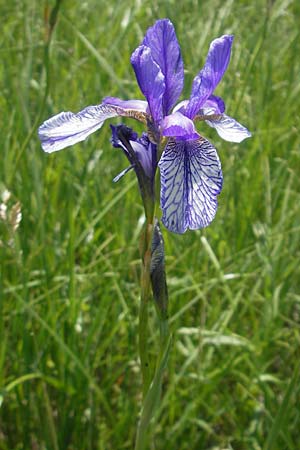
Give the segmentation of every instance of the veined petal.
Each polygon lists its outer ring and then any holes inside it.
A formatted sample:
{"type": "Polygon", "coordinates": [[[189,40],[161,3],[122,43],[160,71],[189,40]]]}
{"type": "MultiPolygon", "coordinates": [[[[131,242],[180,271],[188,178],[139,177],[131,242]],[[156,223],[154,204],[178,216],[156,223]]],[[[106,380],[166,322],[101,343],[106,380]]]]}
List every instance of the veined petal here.
{"type": "Polygon", "coordinates": [[[144,45],[140,45],[133,53],[131,57],[131,63],[134,69],[139,86],[142,92],[147,99],[151,115],[155,122],[159,122],[163,116],[163,97],[165,90],[165,81],[164,76],[159,67],[152,57],[150,48],[144,45]]]}
{"type": "Polygon", "coordinates": [[[62,112],[54,116],[46,121],[39,127],[38,132],[42,147],[44,151],[49,153],[57,151],[86,139],[91,134],[100,128],[101,128],[105,120],[119,115],[115,107],[112,107],[108,105],[100,105],[96,106],[90,106],[75,114],[71,112],[62,112]]]}
{"type": "Polygon", "coordinates": [[[152,57],[155,63],[157,63],[161,71],[165,78],[165,91],[163,97],[164,115],[167,115],[178,99],[182,91],[184,80],[184,71],[180,48],[173,25],[169,19],[163,19],[157,21],[147,32],[144,39],[143,44],[149,48],[150,48],[152,57]]]}
{"type": "Polygon", "coordinates": [[[119,105],[109,104],[104,103],[96,106],[90,106],[75,114],[71,112],[62,112],[54,116],[46,121],[39,127],[38,132],[42,147],[45,152],[51,153],[75,144],[86,139],[91,134],[101,128],[105,120],[111,118],[119,116],[131,117],[145,123],[147,122],[147,114],[139,110],[131,108],[132,104],[126,104],[126,100],[123,106],[119,105]]]}
{"type": "Polygon", "coordinates": [[[161,127],[161,132],[163,136],[171,137],[175,137],[181,140],[191,140],[196,139],[200,136],[195,129],[193,121],[179,112],[174,113],[165,117],[162,122],[161,127]]]}
{"type": "Polygon", "coordinates": [[[220,161],[215,149],[208,141],[202,138],[192,141],[184,141],[178,142],[174,140],[169,141],[164,151],[161,159],[159,163],[161,174],[161,206],[163,213],[162,221],[169,230],[176,233],[183,233],[188,229],[192,230],[202,228],[210,224],[214,217],[217,209],[217,195],[221,192],[222,186],[222,174],[220,161]]]}
{"type": "Polygon", "coordinates": [[[213,92],[223,76],[226,70],[230,60],[231,50],[233,40],[233,36],[225,35],[216,39],[211,43],[204,67],[194,79],[189,103],[187,107],[186,113],[189,118],[193,119],[203,105],[213,92]]]}
{"type": "Polygon", "coordinates": [[[223,113],[222,117],[216,120],[206,120],[207,124],[212,127],[215,128],[220,137],[225,140],[238,143],[249,137],[251,137],[251,133],[249,132],[247,128],[242,125],[234,119],[224,114],[223,113]]]}

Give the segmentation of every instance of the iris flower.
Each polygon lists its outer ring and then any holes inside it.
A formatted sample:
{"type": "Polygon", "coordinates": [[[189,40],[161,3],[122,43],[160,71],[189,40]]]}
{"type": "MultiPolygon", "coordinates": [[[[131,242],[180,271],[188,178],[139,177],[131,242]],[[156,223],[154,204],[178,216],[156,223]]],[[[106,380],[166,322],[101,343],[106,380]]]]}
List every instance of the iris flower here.
{"type": "MultiPolygon", "coordinates": [[[[105,97],[100,105],[89,106],[76,114],[69,112],[63,112],[44,122],[39,129],[39,137],[44,151],[51,153],[84,140],[92,133],[101,128],[105,120],[119,116],[132,118],[144,123],[147,128],[147,136],[139,139],[134,133],[131,141],[135,146],[134,150],[147,175],[152,178],[157,166],[160,170],[161,186],[160,200],[162,212],[162,223],[172,232],[183,233],[188,229],[194,230],[207,226],[214,218],[217,208],[217,197],[221,192],[223,180],[220,161],[216,150],[210,142],[198,133],[194,123],[204,121],[216,130],[220,137],[231,142],[241,142],[252,134],[234,119],[226,115],[224,101],[213,94],[215,89],[222,78],[229,64],[233,39],[232,35],[224,35],[212,41],[204,66],[194,79],[189,99],[176,103],[182,92],[184,81],[183,61],[173,25],[167,18],[157,21],[147,32],[141,44],[132,54],[131,61],[138,84],[146,100],[124,100],[113,97],[105,97]],[[154,154],[156,159],[153,163],[154,154]]],[[[116,147],[116,138],[112,137],[116,147]]]]}

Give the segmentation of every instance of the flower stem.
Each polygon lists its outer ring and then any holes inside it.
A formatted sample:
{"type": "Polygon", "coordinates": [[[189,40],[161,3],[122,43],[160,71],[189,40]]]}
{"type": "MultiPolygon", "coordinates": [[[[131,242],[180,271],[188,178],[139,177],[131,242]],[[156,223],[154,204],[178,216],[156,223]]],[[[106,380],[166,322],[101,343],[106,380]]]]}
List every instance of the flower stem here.
{"type": "Polygon", "coordinates": [[[141,244],[142,264],[142,291],[140,308],[139,337],[139,345],[141,364],[143,379],[143,403],[142,410],[136,437],[135,450],[145,450],[148,442],[149,431],[155,412],[160,401],[163,375],[167,363],[170,346],[171,338],[169,333],[167,308],[168,304],[168,296],[164,263],[164,249],[163,238],[159,228],[158,222],[156,219],[151,222],[147,220],[145,230],[142,236],[141,244]],[[159,349],[154,374],[152,374],[150,360],[148,345],[148,303],[151,298],[156,308],[160,336],[159,349]]]}
{"type": "Polygon", "coordinates": [[[148,391],[144,400],[141,416],[137,431],[135,446],[135,450],[145,450],[148,440],[150,426],[156,409],[160,400],[161,395],[162,379],[165,368],[167,364],[171,343],[171,336],[168,331],[167,320],[163,319],[161,322],[161,343],[154,376],[148,391]]]}
{"type": "Polygon", "coordinates": [[[135,446],[135,450],[145,450],[148,440],[150,426],[157,406],[160,400],[163,373],[167,363],[171,340],[169,335],[167,313],[168,298],[164,260],[164,244],[158,221],[155,217],[155,177],[151,180],[147,178],[126,137],[119,131],[119,138],[126,148],[135,166],[146,217],[146,223],[140,239],[140,251],[142,263],[141,278],[141,297],[139,313],[139,354],[141,363],[143,402],[141,415],[137,431],[135,446]],[[151,301],[155,305],[159,324],[160,341],[159,350],[154,373],[151,361],[149,347],[149,305],[151,301]]]}
{"type": "Polygon", "coordinates": [[[151,255],[151,246],[153,230],[153,219],[148,218],[147,220],[145,229],[141,237],[141,255],[142,261],[141,284],[141,297],[139,313],[139,353],[140,357],[143,382],[143,398],[144,398],[149,388],[151,380],[151,369],[148,342],[148,307],[151,296],[151,279],[150,275],[151,255]]]}
{"type": "Polygon", "coordinates": [[[151,258],[152,256],[151,249],[154,225],[155,204],[154,187],[154,178],[149,178],[146,174],[143,167],[131,145],[126,128],[122,127],[118,127],[117,131],[117,135],[127,152],[126,153],[130,162],[135,168],[145,213],[146,223],[140,239],[140,251],[142,264],[141,277],[141,297],[139,313],[139,353],[141,365],[143,389],[143,400],[150,386],[151,378],[151,368],[148,344],[148,306],[152,296],[151,285],[151,258]]]}

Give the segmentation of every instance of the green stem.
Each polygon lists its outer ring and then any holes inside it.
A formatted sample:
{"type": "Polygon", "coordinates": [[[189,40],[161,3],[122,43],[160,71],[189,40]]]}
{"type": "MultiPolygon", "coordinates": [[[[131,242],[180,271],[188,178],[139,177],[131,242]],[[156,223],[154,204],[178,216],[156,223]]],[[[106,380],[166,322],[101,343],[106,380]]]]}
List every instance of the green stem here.
{"type": "Polygon", "coordinates": [[[151,286],[151,260],[152,254],[151,249],[154,225],[155,204],[154,191],[154,180],[149,178],[146,174],[138,158],[129,141],[125,131],[120,127],[117,132],[120,140],[124,147],[127,149],[129,162],[134,165],[137,176],[145,213],[146,221],[145,227],[140,239],[140,251],[142,263],[141,278],[141,297],[139,313],[139,353],[141,366],[143,389],[143,400],[148,390],[151,380],[151,368],[148,344],[148,305],[152,297],[151,286]]]}
{"type": "Polygon", "coordinates": [[[147,222],[145,231],[142,236],[142,245],[141,249],[142,257],[142,291],[140,308],[139,337],[139,347],[143,380],[143,403],[142,410],[136,437],[135,450],[145,450],[147,446],[150,426],[161,397],[161,391],[163,375],[167,363],[171,339],[168,326],[167,305],[167,290],[164,267],[164,252],[163,243],[158,240],[157,230],[157,225],[152,219],[152,223],[147,222]],[[150,299],[152,299],[152,290],[153,292],[159,326],[160,341],[159,346],[159,353],[157,359],[154,376],[152,377],[148,344],[148,304],[150,299]]]}
{"type": "Polygon", "coordinates": [[[141,247],[142,266],[141,281],[141,297],[139,315],[139,353],[140,357],[143,382],[143,399],[145,397],[150,385],[151,379],[151,369],[148,342],[148,307],[151,296],[151,280],[150,275],[151,253],[151,247],[153,228],[153,218],[151,222],[148,218],[146,225],[145,231],[142,236],[141,247]]]}
{"type": "Polygon", "coordinates": [[[140,421],[138,426],[135,446],[135,450],[145,450],[148,440],[149,430],[154,413],[160,400],[163,374],[167,364],[171,343],[171,336],[168,331],[167,320],[164,320],[160,331],[165,330],[161,334],[161,344],[154,377],[143,403],[143,406],[140,421]]]}
{"type": "MultiPolygon", "coordinates": [[[[159,228],[155,218],[155,191],[159,191],[159,185],[153,180],[153,184],[150,185],[143,175],[143,172],[137,171],[146,217],[146,223],[144,231],[141,237],[140,248],[142,262],[141,283],[141,298],[139,314],[139,351],[143,384],[143,403],[140,420],[138,426],[135,445],[135,450],[145,450],[148,442],[149,430],[155,411],[160,400],[163,373],[167,363],[171,340],[168,328],[167,309],[167,290],[164,266],[164,252],[163,241],[160,241],[159,228]],[[160,339],[159,350],[154,375],[153,374],[149,348],[149,327],[148,323],[149,305],[150,300],[156,307],[159,324],[160,339]]],[[[158,145],[158,157],[163,150],[158,145]]]]}

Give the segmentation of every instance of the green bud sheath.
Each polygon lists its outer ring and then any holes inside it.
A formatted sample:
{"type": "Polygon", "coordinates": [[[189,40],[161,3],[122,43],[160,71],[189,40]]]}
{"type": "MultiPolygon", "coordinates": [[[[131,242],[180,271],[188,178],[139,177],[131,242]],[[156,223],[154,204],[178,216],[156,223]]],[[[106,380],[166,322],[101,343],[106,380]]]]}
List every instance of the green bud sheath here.
{"type": "Polygon", "coordinates": [[[153,295],[158,314],[163,319],[167,319],[168,299],[168,295],[166,279],[165,268],[164,245],[163,237],[159,227],[159,223],[157,219],[155,219],[152,241],[151,250],[151,259],[150,272],[153,295]]]}

